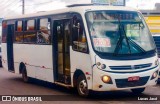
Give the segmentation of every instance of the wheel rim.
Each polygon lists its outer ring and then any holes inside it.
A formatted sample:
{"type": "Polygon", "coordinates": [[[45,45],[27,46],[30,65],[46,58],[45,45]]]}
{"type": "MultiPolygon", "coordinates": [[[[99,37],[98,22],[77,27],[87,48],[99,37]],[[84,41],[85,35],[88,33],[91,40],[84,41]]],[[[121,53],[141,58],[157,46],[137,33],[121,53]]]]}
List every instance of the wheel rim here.
{"type": "Polygon", "coordinates": [[[85,80],[82,80],[79,84],[79,90],[81,94],[86,95],[88,91],[87,86],[87,84],[85,80]]]}

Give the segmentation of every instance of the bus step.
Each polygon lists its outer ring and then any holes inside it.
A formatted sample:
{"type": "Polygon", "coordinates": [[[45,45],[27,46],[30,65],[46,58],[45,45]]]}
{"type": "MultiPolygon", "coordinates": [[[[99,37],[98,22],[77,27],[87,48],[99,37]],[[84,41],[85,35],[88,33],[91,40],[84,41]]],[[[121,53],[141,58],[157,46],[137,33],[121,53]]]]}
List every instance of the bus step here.
{"type": "Polygon", "coordinates": [[[62,83],[60,82],[56,82],[54,83],[61,86],[68,87],[66,88],[73,87],[71,85],[62,83]]]}

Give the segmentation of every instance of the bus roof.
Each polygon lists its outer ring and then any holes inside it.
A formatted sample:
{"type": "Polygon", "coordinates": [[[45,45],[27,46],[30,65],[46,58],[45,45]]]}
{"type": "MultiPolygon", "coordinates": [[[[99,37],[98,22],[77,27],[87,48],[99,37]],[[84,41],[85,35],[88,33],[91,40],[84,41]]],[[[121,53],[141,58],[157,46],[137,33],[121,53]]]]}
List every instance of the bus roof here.
{"type": "Polygon", "coordinates": [[[79,5],[74,5],[72,6],[73,5],[66,7],[63,9],[54,10],[50,11],[42,12],[32,14],[28,14],[16,16],[9,17],[5,17],[4,20],[20,19],[27,18],[36,17],[43,16],[58,14],[70,12],[74,12],[83,13],[87,11],[103,10],[114,10],[129,11],[138,11],[134,9],[129,7],[120,6],[116,6],[102,5],[83,5],[85,6],[79,5]]]}

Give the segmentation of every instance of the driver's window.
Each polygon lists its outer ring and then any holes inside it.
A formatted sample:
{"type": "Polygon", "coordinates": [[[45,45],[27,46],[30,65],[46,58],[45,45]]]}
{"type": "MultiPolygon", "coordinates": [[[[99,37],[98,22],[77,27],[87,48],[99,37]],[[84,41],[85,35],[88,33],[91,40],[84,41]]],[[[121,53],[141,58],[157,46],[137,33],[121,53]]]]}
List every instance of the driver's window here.
{"type": "Polygon", "coordinates": [[[73,29],[73,33],[72,40],[73,45],[71,46],[73,46],[73,50],[79,51],[82,52],[87,52],[87,48],[88,50],[87,45],[87,41],[85,32],[83,23],[81,18],[80,17],[80,16],[75,15],[73,18],[73,27],[72,25],[73,29]]]}

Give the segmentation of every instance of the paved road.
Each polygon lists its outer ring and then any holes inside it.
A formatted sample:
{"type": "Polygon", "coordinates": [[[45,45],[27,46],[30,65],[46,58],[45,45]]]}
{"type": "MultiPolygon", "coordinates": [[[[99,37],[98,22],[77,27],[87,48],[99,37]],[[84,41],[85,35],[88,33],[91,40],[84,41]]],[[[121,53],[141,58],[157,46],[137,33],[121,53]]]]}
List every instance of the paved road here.
{"type": "Polygon", "coordinates": [[[21,75],[17,74],[11,73],[1,68],[0,69],[0,95],[57,95],[54,97],[58,97],[58,99],[60,99],[64,97],[69,96],[69,100],[73,100],[71,101],[58,101],[50,102],[52,101],[42,102],[0,102],[0,104],[42,104],[65,104],[107,104],[109,103],[114,104],[124,104],[137,103],[144,104],[160,103],[160,101],[130,101],[133,100],[138,99],[138,97],[140,97],[144,95],[148,97],[150,97],[150,95],[160,95],[160,84],[159,84],[156,86],[149,87],[145,90],[144,94],[140,96],[134,95],[129,91],[119,91],[100,93],[95,93],[95,96],[92,97],[87,99],[79,97],[74,89],[68,89],[63,87],[57,86],[53,84],[45,82],[34,80],[30,83],[24,83],[21,78],[21,75]],[[129,101],[123,101],[127,99],[129,101]],[[73,99],[78,99],[78,101],[76,100],[73,99]],[[119,100],[120,101],[115,101],[115,100],[119,100]]]}

